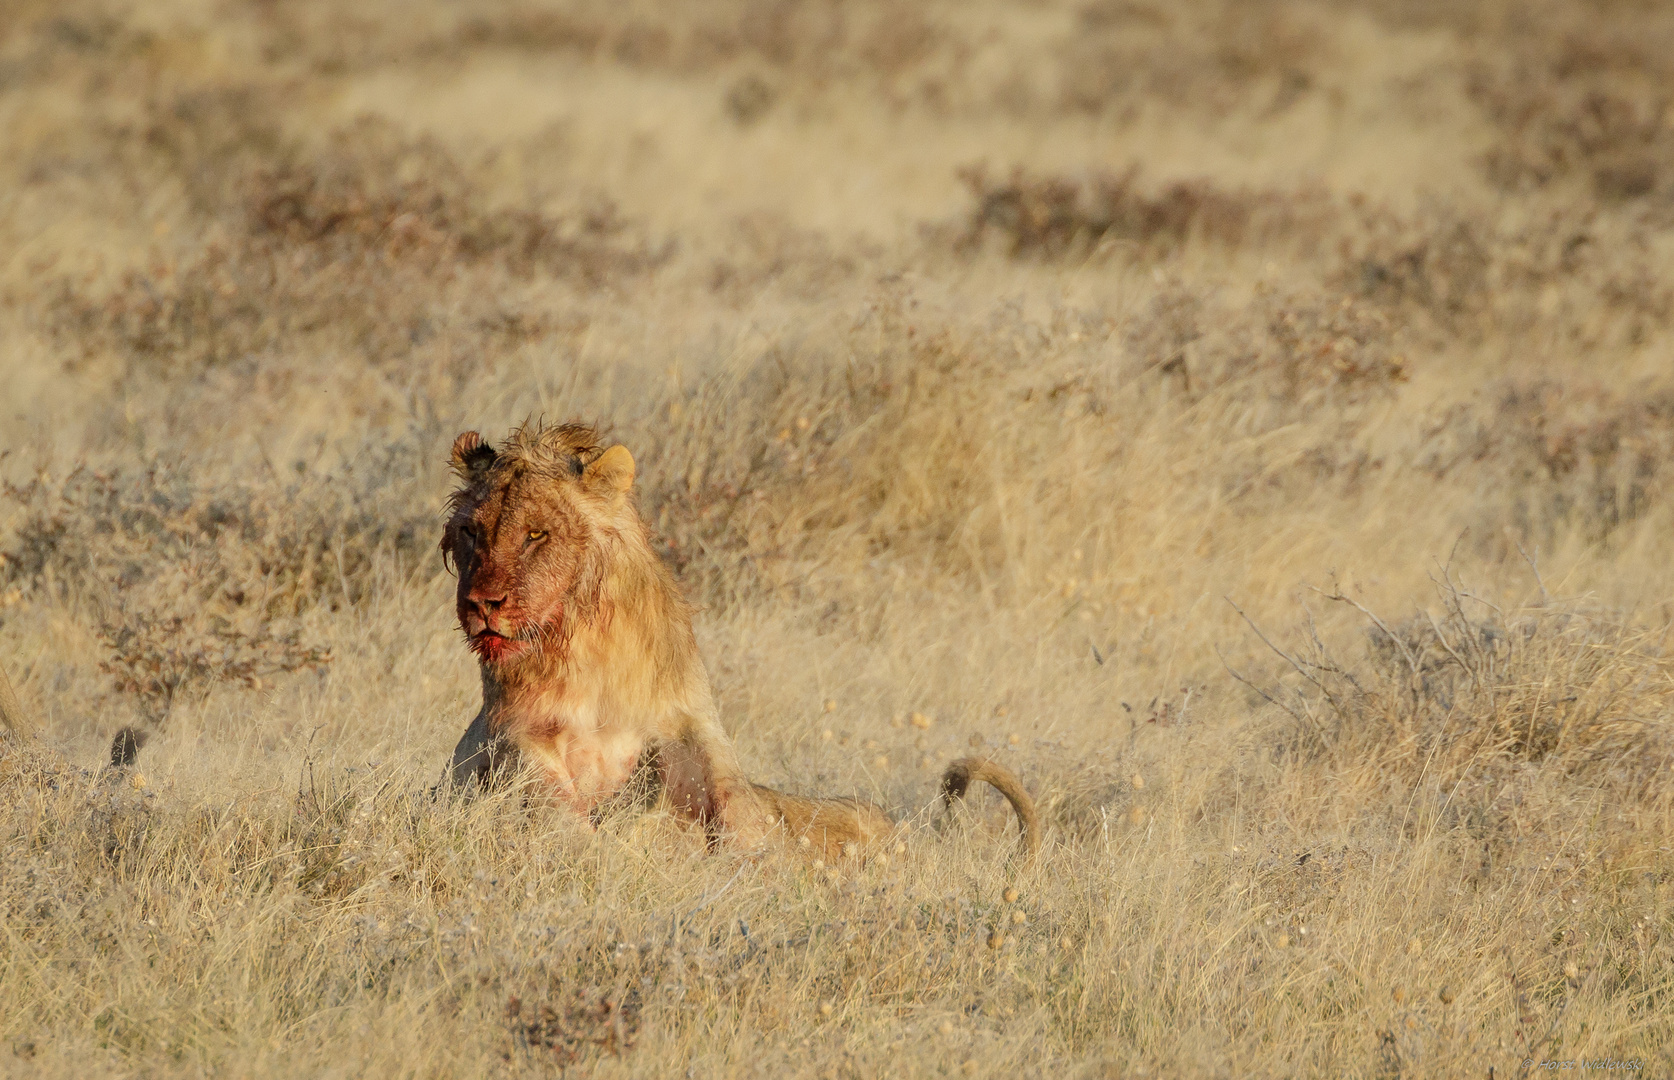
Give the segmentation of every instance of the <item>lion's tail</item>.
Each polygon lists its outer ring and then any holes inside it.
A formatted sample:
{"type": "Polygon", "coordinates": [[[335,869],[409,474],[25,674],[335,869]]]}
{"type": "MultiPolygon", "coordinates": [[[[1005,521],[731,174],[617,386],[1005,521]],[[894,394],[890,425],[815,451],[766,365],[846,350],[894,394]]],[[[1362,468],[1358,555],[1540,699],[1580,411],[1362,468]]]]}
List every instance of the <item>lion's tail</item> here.
{"type": "Polygon", "coordinates": [[[985,781],[1007,798],[1018,817],[1022,848],[1027,858],[1033,858],[1040,848],[1041,834],[1035,802],[1016,775],[1005,767],[987,759],[968,757],[954,761],[944,773],[941,790],[943,801],[950,805],[964,797],[972,781],[985,781]]]}
{"type": "Polygon", "coordinates": [[[0,727],[15,735],[21,736],[30,734],[33,730],[32,722],[22,709],[3,670],[0,668],[0,727]]]}

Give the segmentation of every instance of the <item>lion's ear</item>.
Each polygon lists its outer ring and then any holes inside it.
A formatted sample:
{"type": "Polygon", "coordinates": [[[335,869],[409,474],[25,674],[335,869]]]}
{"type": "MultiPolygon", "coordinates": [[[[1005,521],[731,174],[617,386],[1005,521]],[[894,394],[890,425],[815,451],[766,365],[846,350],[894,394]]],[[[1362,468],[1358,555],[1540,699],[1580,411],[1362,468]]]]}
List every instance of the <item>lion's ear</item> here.
{"type": "Polygon", "coordinates": [[[452,445],[451,462],[452,467],[461,480],[470,481],[480,477],[496,460],[497,454],[476,431],[467,431],[458,436],[452,445]]]}
{"type": "Polygon", "coordinates": [[[624,493],[631,487],[635,473],[635,465],[631,454],[624,445],[615,445],[605,451],[584,468],[583,479],[591,485],[599,486],[618,493],[624,493]]]}

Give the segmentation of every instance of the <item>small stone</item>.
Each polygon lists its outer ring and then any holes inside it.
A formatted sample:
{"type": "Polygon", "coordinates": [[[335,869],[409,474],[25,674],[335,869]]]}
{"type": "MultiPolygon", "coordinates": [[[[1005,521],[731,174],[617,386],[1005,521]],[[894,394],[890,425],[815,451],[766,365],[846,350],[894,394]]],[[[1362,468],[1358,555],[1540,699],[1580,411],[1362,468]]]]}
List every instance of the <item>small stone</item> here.
{"type": "Polygon", "coordinates": [[[932,727],[934,723],[934,719],[921,712],[914,711],[911,715],[911,723],[914,727],[922,730],[926,730],[932,727]]]}
{"type": "Polygon", "coordinates": [[[828,1001],[821,1001],[818,1006],[818,1011],[822,1017],[830,1017],[834,1011],[834,1006],[832,1002],[828,1001]]]}
{"type": "Polygon", "coordinates": [[[1015,746],[1020,744],[1022,740],[1020,735],[1014,732],[1007,735],[1007,741],[1009,745],[1015,746]]]}
{"type": "Polygon", "coordinates": [[[1007,887],[1003,893],[1003,899],[1005,903],[1010,904],[1016,903],[1020,895],[1019,890],[1015,887],[1007,887]]]}
{"type": "Polygon", "coordinates": [[[1006,940],[1004,936],[997,928],[989,934],[987,941],[988,947],[992,950],[997,950],[1001,948],[1006,940]]]}
{"type": "Polygon", "coordinates": [[[821,733],[821,737],[822,741],[830,741],[834,739],[834,733],[832,729],[826,728],[821,733]]]}
{"type": "Polygon", "coordinates": [[[1135,772],[1132,776],[1130,782],[1135,790],[1143,790],[1145,786],[1145,780],[1141,773],[1135,772]]]}
{"type": "Polygon", "coordinates": [[[1017,909],[1012,912],[1011,919],[1012,923],[1016,925],[1024,925],[1027,921],[1027,915],[1023,910],[1017,909]]]}
{"type": "Polygon", "coordinates": [[[1442,986],[1438,992],[1438,998],[1444,1005],[1451,1004],[1454,1000],[1455,996],[1453,990],[1448,986],[1442,986]]]}
{"type": "Polygon", "coordinates": [[[889,769],[889,758],[884,755],[879,755],[873,759],[873,766],[880,771],[889,769]]]}
{"type": "Polygon", "coordinates": [[[832,699],[827,699],[824,703],[824,711],[827,713],[832,713],[836,711],[837,707],[836,701],[832,699]]]}

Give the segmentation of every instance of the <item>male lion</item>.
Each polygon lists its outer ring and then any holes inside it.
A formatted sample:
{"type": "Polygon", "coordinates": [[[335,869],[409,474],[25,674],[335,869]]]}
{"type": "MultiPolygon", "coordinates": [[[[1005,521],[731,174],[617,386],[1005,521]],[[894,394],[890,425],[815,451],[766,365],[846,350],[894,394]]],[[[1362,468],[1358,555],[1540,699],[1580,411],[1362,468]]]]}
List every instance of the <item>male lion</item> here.
{"type": "MultiPolygon", "coordinates": [[[[452,445],[452,466],[462,484],[453,495],[441,547],[457,571],[457,620],[480,662],[484,704],[455,749],[450,773],[455,782],[488,784],[517,763],[537,769],[551,798],[591,816],[628,789],[630,777],[644,776],[674,813],[701,825],[712,848],[722,840],[753,847],[775,834],[797,840],[835,859],[891,832],[893,822],[874,804],[851,798],[803,799],[747,781],[720,720],[693,633],[691,611],[669,571],[653,550],[632,496],[634,459],[623,445],[602,449],[592,428],[570,424],[520,427],[496,451],[476,431],[461,434],[452,445]]],[[[991,762],[964,758],[947,769],[942,797],[956,801],[972,780],[987,780],[1006,796],[1018,814],[1024,847],[1031,856],[1040,846],[1034,803],[1012,773],[991,762]]]]}

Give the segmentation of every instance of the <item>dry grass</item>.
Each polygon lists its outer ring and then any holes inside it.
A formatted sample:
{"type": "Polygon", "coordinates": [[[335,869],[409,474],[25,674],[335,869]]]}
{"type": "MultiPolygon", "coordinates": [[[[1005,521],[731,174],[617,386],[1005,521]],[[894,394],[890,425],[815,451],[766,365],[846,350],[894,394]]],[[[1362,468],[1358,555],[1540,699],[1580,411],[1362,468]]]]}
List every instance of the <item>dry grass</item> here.
{"type": "Polygon", "coordinates": [[[1674,232],[1667,15],[1653,5],[1364,3],[623,3],[25,2],[0,7],[0,660],[36,730],[0,738],[0,1074],[11,1075],[1515,1075],[1539,1061],[1636,1060],[1647,1076],[1674,1072],[1674,653],[1674,232]],[[636,452],[643,508],[701,610],[699,634],[742,758],[765,783],[873,797],[914,823],[903,854],[838,867],[720,854],[654,814],[586,824],[508,796],[457,806],[430,791],[477,695],[435,543],[451,437],[539,416],[598,420],[636,452]],[[1037,868],[1009,866],[1006,810],[993,798],[933,828],[938,769],[975,746],[1008,761],[1041,796],[1049,853],[1037,868]],[[152,733],[131,771],[102,767],[123,725],[152,733]]]}

